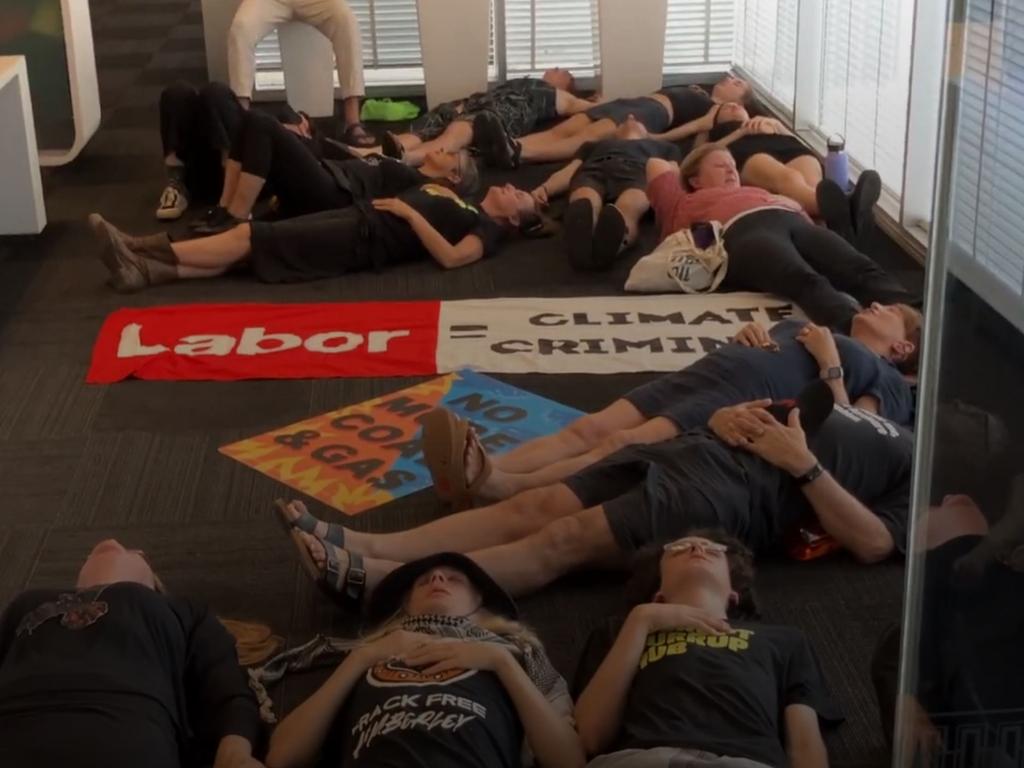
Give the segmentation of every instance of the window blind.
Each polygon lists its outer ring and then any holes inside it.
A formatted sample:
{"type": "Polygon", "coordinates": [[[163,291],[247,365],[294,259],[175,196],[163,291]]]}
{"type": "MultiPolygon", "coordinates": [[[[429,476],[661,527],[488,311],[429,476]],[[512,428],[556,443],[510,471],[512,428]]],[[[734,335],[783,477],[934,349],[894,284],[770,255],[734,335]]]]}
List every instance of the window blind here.
{"type": "Polygon", "coordinates": [[[734,63],[772,99],[785,113],[792,113],[795,93],[797,20],[800,0],[737,0],[735,10],[736,15],[734,63]]]}
{"type": "Polygon", "coordinates": [[[537,74],[547,68],[557,66],[569,69],[577,76],[593,76],[598,63],[598,40],[596,3],[591,0],[505,0],[505,43],[506,71],[509,77],[537,74]]]}
{"type": "Polygon", "coordinates": [[[914,0],[825,0],[821,54],[819,106],[815,128],[825,135],[840,133],[846,138],[846,151],[861,167],[877,169],[886,186],[898,195],[902,191],[913,36],[914,0]]]}
{"type": "Polygon", "coordinates": [[[692,68],[715,67],[728,68],[732,64],[736,15],[736,4],[734,0],[668,0],[664,64],[667,73],[685,71],[692,68]]]}
{"type": "MultiPolygon", "coordinates": [[[[999,281],[1010,293],[1019,308],[1024,294],[1024,7],[1012,0],[968,0],[965,64],[961,79],[952,185],[951,235],[956,255],[969,260],[999,281]]],[[[983,293],[989,293],[980,286],[973,285],[983,293]]]]}

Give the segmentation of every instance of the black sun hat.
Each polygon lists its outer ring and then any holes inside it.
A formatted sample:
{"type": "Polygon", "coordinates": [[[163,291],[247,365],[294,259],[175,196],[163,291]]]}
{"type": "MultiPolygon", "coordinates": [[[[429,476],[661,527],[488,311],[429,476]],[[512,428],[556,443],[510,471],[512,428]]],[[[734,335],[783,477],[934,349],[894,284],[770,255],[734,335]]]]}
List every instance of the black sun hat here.
{"type": "Polygon", "coordinates": [[[412,586],[421,575],[437,567],[447,566],[463,573],[480,593],[482,600],[481,607],[510,619],[518,619],[518,610],[514,601],[502,587],[475,562],[463,554],[451,552],[442,552],[403,565],[393,571],[384,578],[373,592],[367,608],[367,619],[373,623],[381,623],[396,614],[412,586]]]}

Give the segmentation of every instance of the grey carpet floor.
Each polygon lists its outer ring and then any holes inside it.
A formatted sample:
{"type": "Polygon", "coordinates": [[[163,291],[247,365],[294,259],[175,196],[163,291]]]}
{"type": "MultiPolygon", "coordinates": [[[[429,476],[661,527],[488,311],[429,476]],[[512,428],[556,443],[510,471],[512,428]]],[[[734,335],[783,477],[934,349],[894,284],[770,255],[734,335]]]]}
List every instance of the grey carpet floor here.
{"type": "MultiPolygon", "coordinates": [[[[208,601],[224,616],[265,620],[294,644],[317,632],[351,633],[357,629],[306,581],[271,516],[271,502],[286,489],[217,453],[218,445],[411,384],[411,379],[310,380],[225,383],[130,382],[102,387],[83,383],[92,344],[105,315],[120,307],[208,301],[290,301],[596,295],[616,294],[628,265],[605,275],[577,275],[569,269],[556,241],[513,244],[497,258],[451,273],[426,264],[302,285],[266,286],[241,276],[163,288],[123,298],[108,289],[84,217],[95,209],[132,232],[154,229],[153,211],[162,183],[156,104],[161,88],[178,79],[200,82],[206,77],[198,0],[95,0],[91,3],[103,110],[102,127],[77,162],[44,174],[49,226],[41,236],[0,240],[0,607],[24,587],[68,585],[91,544],[109,535],[144,549],[172,590],[208,601]]],[[[868,672],[871,651],[885,625],[899,618],[903,569],[897,561],[866,569],[838,557],[807,565],[768,561],[761,567],[761,600],[767,618],[801,626],[813,640],[848,721],[828,736],[834,764],[863,766],[887,764],[868,672]]],[[[622,584],[612,576],[570,577],[522,603],[526,617],[539,631],[559,668],[568,676],[587,632],[603,616],[622,607],[622,584]]],[[[649,376],[505,376],[513,384],[582,409],[600,408],[649,376]]],[[[422,523],[443,513],[426,491],[353,519],[360,529],[387,531],[422,523]]],[[[921,286],[917,265],[880,237],[874,255],[911,286],[921,286]]],[[[294,706],[323,676],[316,673],[288,679],[274,693],[280,709],[294,706]]],[[[533,168],[524,175],[536,181],[549,169],[533,168]]]]}

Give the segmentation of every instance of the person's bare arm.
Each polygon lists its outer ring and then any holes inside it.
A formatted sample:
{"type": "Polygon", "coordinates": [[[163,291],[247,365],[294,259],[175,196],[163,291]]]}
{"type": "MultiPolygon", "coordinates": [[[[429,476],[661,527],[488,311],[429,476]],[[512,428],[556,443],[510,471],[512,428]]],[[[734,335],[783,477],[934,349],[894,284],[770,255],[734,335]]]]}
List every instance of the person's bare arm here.
{"type": "Polygon", "coordinates": [[[813,708],[803,704],[790,704],[784,711],[786,750],[791,768],[828,768],[827,751],[822,736],[817,714],[813,708]]]}
{"type": "MultiPolygon", "coordinates": [[[[814,358],[819,367],[820,372],[825,373],[830,369],[841,368],[841,359],[831,330],[824,326],[820,326],[813,323],[807,323],[798,333],[796,338],[814,358]]],[[[835,402],[842,405],[849,405],[850,401],[843,377],[825,380],[832,391],[835,402]]]]}
{"type": "Polygon", "coordinates": [[[680,125],[661,134],[654,134],[653,138],[669,141],[678,141],[698,135],[702,134],[706,134],[712,130],[714,126],[715,117],[719,109],[719,105],[714,105],[706,114],[699,118],[680,125]]]}
{"type": "Polygon", "coordinates": [[[573,176],[582,164],[582,160],[574,159],[561,169],[555,172],[531,193],[535,198],[545,204],[552,198],[565,193],[568,189],[573,176]]]}
{"type": "Polygon", "coordinates": [[[406,221],[420,240],[424,247],[439,265],[447,269],[451,269],[467,265],[476,261],[483,257],[483,242],[475,235],[468,235],[456,244],[451,243],[427,221],[425,217],[399,198],[374,199],[373,204],[375,209],[390,213],[406,221]]]}
{"type": "MultiPolygon", "coordinates": [[[[875,514],[845,489],[826,471],[812,481],[802,484],[801,489],[825,531],[834,537],[839,544],[864,563],[880,562],[895,550],[895,543],[890,532],[875,514]]],[[[767,411],[763,411],[764,432],[743,447],[797,479],[808,472],[817,464],[817,459],[809,449],[799,421],[799,409],[795,408],[790,411],[787,425],[779,424],[767,411]]]]}
{"type": "Polygon", "coordinates": [[[559,116],[569,116],[585,112],[598,104],[593,100],[581,98],[563,90],[556,90],[556,111],[559,116]]]}

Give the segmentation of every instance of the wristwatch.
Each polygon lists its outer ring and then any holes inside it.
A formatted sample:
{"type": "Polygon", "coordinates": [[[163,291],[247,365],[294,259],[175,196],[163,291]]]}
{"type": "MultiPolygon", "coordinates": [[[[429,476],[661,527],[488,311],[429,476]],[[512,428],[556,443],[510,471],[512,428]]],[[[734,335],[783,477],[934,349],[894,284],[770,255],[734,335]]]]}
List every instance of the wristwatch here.
{"type": "Polygon", "coordinates": [[[833,366],[825,369],[820,372],[820,378],[825,381],[829,381],[842,379],[844,376],[844,368],[840,365],[838,366],[833,366]]]}
{"type": "Polygon", "coordinates": [[[795,477],[794,479],[798,485],[803,486],[815,480],[824,473],[824,469],[820,463],[817,461],[813,467],[803,474],[795,477]]]}

